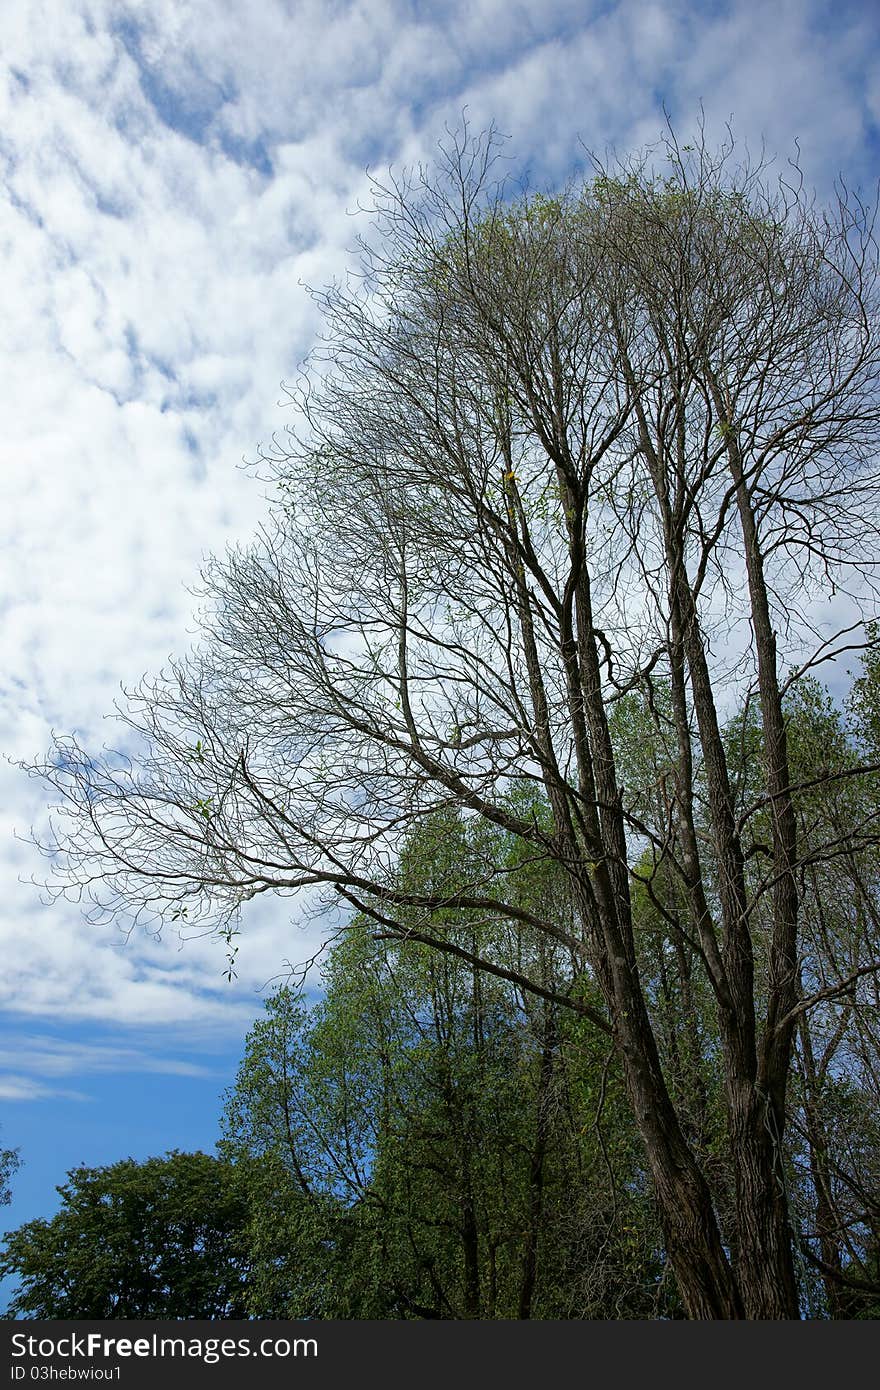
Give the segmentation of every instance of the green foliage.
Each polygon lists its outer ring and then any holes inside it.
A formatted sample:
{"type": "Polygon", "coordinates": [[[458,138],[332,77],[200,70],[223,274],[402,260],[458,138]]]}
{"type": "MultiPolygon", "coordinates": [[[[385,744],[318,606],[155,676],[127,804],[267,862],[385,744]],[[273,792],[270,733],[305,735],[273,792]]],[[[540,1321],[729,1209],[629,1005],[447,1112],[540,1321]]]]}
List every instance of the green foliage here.
{"type": "MultiPolygon", "coordinates": [[[[660,1237],[618,1069],[596,1027],[420,942],[377,939],[370,921],[353,921],[329,958],[323,999],[309,1009],[288,988],[277,991],[249,1035],[237,1083],[227,1098],[222,1153],[240,1165],[260,1159],[264,1196],[252,1189],[250,1312],[264,1317],[471,1318],[650,1316],[659,1305],[674,1310],[661,1286],[660,1237]]],[[[571,912],[558,870],[503,834],[446,811],[428,820],[403,850],[394,883],[407,891],[450,896],[478,872],[490,889],[489,865],[503,880],[509,900],[571,912]]],[[[514,924],[450,905],[421,914],[417,922],[437,938],[522,962],[531,951],[547,982],[564,988],[567,965],[514,924]]],[[[525,783],[510,791],[519,811],[545,821],[548,810],[525,783]]],[[[583,977],[576,989],[595,1006],[594,987],[583,977]]]]}
{"type": "Polygon", "coordinates": [[[8,1205],[11,1200],[11,1192],[10,1181],[12,1176],[21,1165],[21,1161],[18,1149],[0,1149],[0,1205],[8,1205]]]}
{"type": "Polygon", "coordinates": [[[863,655],[861,672],[853,682],[848,702],[848,709],[856,734],[872,761],[880,761],[880,624],[876,622],[867,625],[867,636],[869,644],[863,655]]]}
{"type": "Polygon", "coordinates": [[[69,1172],[68,1181],[57,1189],[63,1202],[56,1217],[31,1221],[7,1235],[0,1259],[0,1273],[17,1277],[20,1285],[7,1310],[10,1316],[41,1319],[124,1318],[218,1318],[243,1316],[247,1264],[244,1241],[248,1204],[234,1171],[226,1163],[205,1154],[175,1152],[139,1163],[130,1158],[103,1168],[80,1167],[69,1172]]]}
{"type": "MultiPolygon", "coordinates": [[[[864,984],[819,999],[800,1021],[796,1062],[789,1088],[790,1125],[784,1160],[790,1197],[812,1253],[863,1284],[872,1281],[871,1251],[877,1248],[876,1215],[877,1168],[876,993],[870,963],[877,960],[878,861],[875,828],[880,780],[859,767],[874,756],[880,686],[876,646],[871,646],[843,709],[817,680],[804,674],[790,684],[784,701],[789,769],[801,852],[799,989],[802,995],[821,994],[832,980],[865,968],[864,984]]],[[[632,904],[640,972],[668,1084],[687,1139],[709,1177],[722,1230],[733,1230],[734,1180],[718,1046],[717,1004],[707,985],[681,863],[680,829],[675,811],[675,767],[669,687],[655,677],[650,695],[633,691],[615,703],[611,724],[619,767],[637,817],[654,832],[633,864],[632,904]]],[[[764,734],[758,702],[752,698],[728,720],[723,732],[735,814],[741,818],[745,871],[751,892],[756,1007],[760,1016],[768,995],[768,943],[772,929],[772,808],[766,793],[764,734]]],[[[863,1316],[873,1296],[820,1275],[808,1262],[801,1273],[803,1306],[810,1316],[863,1316]]],[[[714,847],[705,811],[707,797],[703,768],[695,768],[693,812],[708,881],[717,880],[714,847]]],[[[720,917],[718,898],[710,891],[708,909],[720,917]]]]}

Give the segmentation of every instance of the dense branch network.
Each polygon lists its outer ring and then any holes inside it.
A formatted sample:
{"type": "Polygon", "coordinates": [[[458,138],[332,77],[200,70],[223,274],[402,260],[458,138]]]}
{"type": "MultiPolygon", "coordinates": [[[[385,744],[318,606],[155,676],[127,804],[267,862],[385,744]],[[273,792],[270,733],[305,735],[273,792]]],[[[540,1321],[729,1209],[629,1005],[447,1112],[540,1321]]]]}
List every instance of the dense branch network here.
{"type": "Polygon", "coordinates": [[[736,165],[733,148],[661,146],[664,174],[645,156],[556,197],[517,194],[494,182],[495,139],[453,141],[436,176],[421,171],[376,189],[376,219],[359,278],[318,295],[327,332],[308,376],[290,393],[300,424],[261,453],[279,493],[273,516],[255,542],[213,562],[205,572],[202,645],[129,699],[130,754],[96,759],[67,739],[38,771],[57,789],[64,815],[57,841],[73,885],[110,913],[223,925],[254,894],[315,890],[371,916],[383,932],[437,946],[543,997],[578,1007],[577,981],[590,978],[603,1001],[592,1022],[613,1035],[660,1205],[670,1259],[692,1316],[790,1316],[798,1304],[781,1151],[799,1028],[877,977],[875,889],[860,887],[859,936],[838,960],[820,916],[829,877],[855,884],[876,849],[877,813],[860,791],[877,761],[840,748],[832,761],[804,766],[790,733],[793,707],[837,642],[811,620],[817,592],[874,593],[868,554],[877,553],[880,414],[874,209],[850,197],[820,216],[797,185],[768,186],[765,169],[736,165]],[[673,956],[701,974],[715,1019],[734,1177],[728,1230],[661,1059],[637,914],[647,901],[673,956]],[[395,880],[401,849],[418,826],[451,810],[502,835],[563,875],[567,914],[519,902],[502,855],[489,848],[457,887],[408,893],[395,880]],[[455,936],[454,912],[507,926],[560,950],[556,984],[455,936]]]}

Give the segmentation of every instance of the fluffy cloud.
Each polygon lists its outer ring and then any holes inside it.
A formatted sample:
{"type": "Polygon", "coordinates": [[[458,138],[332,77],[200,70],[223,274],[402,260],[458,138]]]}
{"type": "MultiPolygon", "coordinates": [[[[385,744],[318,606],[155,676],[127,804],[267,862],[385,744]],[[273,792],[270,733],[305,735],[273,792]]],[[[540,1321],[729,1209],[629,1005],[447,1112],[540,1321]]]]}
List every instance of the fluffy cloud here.
{"type": "MultiPolygon", "coordinates": [[[[0,204],[6,357],[0,380],[0,552],[3,569],[0,741],[13,758],[39,755],[53,727],[97,744],[113,737],[102,721],[122,682],[132,683],[190,641],[193,603],[188,593],[203,555],[251,532],[265,507],[260,486],[236,464],[278,425],[277,382],[293,373],[314,339],[317,318],[300,282],[320,284],[343,270],[356,228],[348,214],[369,196],[365,167],[423,159],[465,106],[477,129],[494,119],[512,137],[511,152],[536,183],[559,181],[592,149],[626,149],[657,137],[664,103],[681,128],[692,127],[703,101],[711,135],[732,112],[739,132],[786,155],[800,136],[808,178],[826,191],[838,166],[861,179],[877,154],[877,33],[867,9],[744,0],[721,7],[676,2],[585,6],[572,0],[427,4],[266,0],[248,10],[231,0],[13,0],[3,14],[5,63],[0,78],[0,150],[7,192],[0,204]]],[[[262,902],[248,916],[234,985],[222,982],[223,947],[216,942],[130,938],[88,927],[74,904],[41,905],[32,889],[13,880],[42,872],[34,851],[12,837],[44,817],[42,789],[11,768],[0,776],[4,867],[11,885],[2,897],[3,1007],[34,1020],[47,1016],[154,1027],[187,1018],[192,1029],[239,1029],[253,1015],[258,986],[314,949],[320,928],[290,926],[290,904],[262,902]]]]}
{"type": "Polygon", "coordinates": [[[6,1101],[48,1099],[89,1100],[89,1093],[60,1084],[65,1078],[104,1074],[146,1074],[210,1079],[214,1074],[209,1067],[184,1057],[156,1054],[148,1034],[141,1046],[125,1046],[116,1041],[82,1043],[75,1040],[39,1034],[18,1033],[13,1041],[0,1039],[0,1100],[6,1101]]]}

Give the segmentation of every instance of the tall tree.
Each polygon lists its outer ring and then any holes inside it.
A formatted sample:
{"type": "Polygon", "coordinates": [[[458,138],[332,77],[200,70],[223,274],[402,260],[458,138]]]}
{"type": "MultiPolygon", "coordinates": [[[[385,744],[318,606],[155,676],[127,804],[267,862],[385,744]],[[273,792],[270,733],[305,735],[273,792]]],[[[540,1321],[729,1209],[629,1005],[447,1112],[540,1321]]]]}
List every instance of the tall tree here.
{"type": "Polygon", "coordinates": [[[364,246],[363,279],[318,296],[326,317],[324,361],[294,396],[302,427],[263,456],[281,489],[273,524],[256,543],[208,567],[204,646],[135,696],[128,716],[145,749],[136,763],[96,758],[64,739],[43,769],[71,816],[59,840],[76,887],[89,886],[106,909],[157,920],[183,912],[222,924],[254,893],[320,888],[408,941],[419,940],[591,1019],[612,1040],[653,1184],[669,1260],[690,1317],[795,1317],[799,1312],[784,1161],[787,1104],[801,1000],[804,853],[796,814],[784,704],[789,655],[803,671],[835,646],[805,652],[800,597],[839,583],[877,547],[880,346],[873,211],[851,196],[818,214],[796,179],[768,188],[763,170],[735,163],[733,148],[660,146],[664,170],[637,160],[556,198],[515,197],[493,180],[493,138],[452,143],[435,178],[421,172],[377,190],[376,234],[364,246]],[[712,1172],[664,1063],[637,940],[632,886],[646,845],[676,886],[676,908],[660,914],[671,945],[685,943],[715,1011],[731,1187],[730,1229],[722,1231],[712,1172]],[[454,889],[410,890],[393,882],[403,831],[449,806],[513,836],[532,859],[560,866],[572,907],[570,920],[509,900],[491,862],[454,889]],[[668,712],[654,705],[668,751],[661,821],[645,821],[618,765],[611,722],[615,702],[635,690],[650,708],[659,681],[669,688],[668,712]],[[757,804],[738,813],[723,718],[736,697],[755,703],[763,732],[757,804]],[[430,913],[446,906],[516,922],[526,946],[520,970],[487,939],[475,949],[432,928],[430,913]],[[540,978],[535,940],[568,953],[574,972],[562,991],[540,978]],[[510,803],[512,778],[537,784],[550,816],[510,803]],[[767,822],[761,876],[751,875],[749,825],[759,809],[767,822]],[[717,655],[718,632],[735,634],[738,663],[717,655]]]}

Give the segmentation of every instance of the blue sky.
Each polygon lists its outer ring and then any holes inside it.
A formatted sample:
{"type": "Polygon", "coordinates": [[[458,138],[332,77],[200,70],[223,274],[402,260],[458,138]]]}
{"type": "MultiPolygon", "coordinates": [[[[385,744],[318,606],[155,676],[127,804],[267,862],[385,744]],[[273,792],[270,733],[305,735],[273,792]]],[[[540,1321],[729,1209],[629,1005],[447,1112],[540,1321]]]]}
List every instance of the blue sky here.
{"type": "MultiPolygon", "coordinates": [[[[685,138],[704,107],[710,139],[730,116],[739,135],[785,159],[799,140],[805,177],[826,197],[837,172],[867,187],[880,171],[880,24],[874,4],[752,0],[723,4],[470,0],[466,3],[317,0],[257,0],[7,0],[0,17],[0,236],[5,258],[0,379],[0,566],[0,746],[11,759],[39,757],[52,731],[77,733],[88,746],[114,742],[105,717],[120,691],[186,648],[194,631],[193,587],[203,556],[253,532],[266,508],[261,486],[238,463],[279,425],[279,380],[293,375],[318,328],[303,282],[319,285],[343,271],[358,227],[350,212],[369,195],[366,171],[425,160],[464,107],[476,129],[494,120],[509,139],[514,166],[538,185],[558,183],[583,162],[585,148],[626,152],[658,137],[665,107],[685,138]]],[[[4,1142],[21,1146],[24,1163],[4,1225],[55,1210],[54,1188],[70,1165],[214,1144],[220,1101],[268,981],[315,950],[322,926],[291,901],[258,902],[245,919],[236,981],[223,979],[224,947],[212,939],[155,938],[87,923],[76,903],[45,903],[28,880],[45,870],[26,836],[46,822],[45,791],[10,765],[0,764],[1,933],[5,968],[0,986],[0,1117],[4,1142]]]]}

